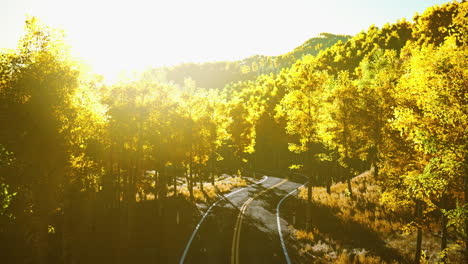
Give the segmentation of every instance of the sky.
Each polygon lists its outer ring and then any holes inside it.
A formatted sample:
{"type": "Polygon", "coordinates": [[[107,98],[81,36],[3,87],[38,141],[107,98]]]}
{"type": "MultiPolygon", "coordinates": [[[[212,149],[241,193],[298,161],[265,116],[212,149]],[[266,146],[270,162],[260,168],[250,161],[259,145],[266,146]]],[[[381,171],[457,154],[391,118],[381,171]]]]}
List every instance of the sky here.
{"type": "Polygon", "coordinates": [[[253,55],[278,55],[291,51],[308,39],[323,32],[353,35],[367,29],[371,25],[382,26],[386,23],[392,23],[401,18],[411,20],[416,12],[422,13],[429,6],[450,2],[446,0],[364,0],[357,1],[341,0],[206,0],[75,0],[0,0],[0,48],[15,48],[18,40],[24,31],[24,21],[27,15],[35,16],[50,26],[64,30],[74,55],[89,64],[93,70],[109,79],[116,79],[121,71],[143,70],[148,67],[168,66],[186,62],[197,62],[241,59],[253,55]]]}

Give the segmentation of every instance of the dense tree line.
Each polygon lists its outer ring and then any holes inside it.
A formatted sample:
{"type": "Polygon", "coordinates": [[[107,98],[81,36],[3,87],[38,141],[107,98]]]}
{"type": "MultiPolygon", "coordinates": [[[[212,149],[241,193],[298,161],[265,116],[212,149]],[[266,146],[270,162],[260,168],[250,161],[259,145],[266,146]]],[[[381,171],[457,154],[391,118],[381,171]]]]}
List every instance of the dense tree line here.
{"type": "MultiPolygon", "coordinates": [[[[268,123],[275,121],[278,126],[262,123],[257,124],[257,140],[274,135],[283,138],[285,142],[275,141],[275,147],[256,146],[255,157],[267,156],[271,148],[277,148],[277,153],[284,153],[286,149],[299,154],[295,157],[284,155],[293,168],[300,168],[309,178],[308,197],[312,197],[313,185],[329,185],[332,180],[347,180],[349,197],[353,197],[350,179],[369,165],[383,190],[382,203],[389,208],[415,208],[415,217],[408,220],[407,230],[417,232],[417,246],[415,259],[419,262],[421,251],[422,227],[435,219],[441,219],[441,260],[454,248],[447,248],[447,237],[465,239],[458,244],[466,251],[467,210],[466,205],[468,176],[467,165],[467,114],[466,27],[467,4],[454,2],[440,6],[431,7],[421,15],[416,15],[412,23],[404,20],[378,28],[373,26],[344,43],[339,43],[315,56],[306,56],[287,69],[274,76],[257,79],[257,87],[271,82],[273,89],[262,88],[265,92],[265,108],[274,107],[275,111],[265,111],[266,116],[274,116],[268,123]]],[[[269,117],[259,117],[263,121],[269,117]]]]}
{"type": "Polygon", "coordinates": [[[61,240],[60,261],[66,261],[68,255],[75,255],[72,243],[76,234],[73,230],[73,217],[92,218],[96,211],[117,208],[125,215],[124,222],[130,235],[137,197],[143,201],[148,192],[154,193],[157,210],[162,211],[169,186],[173,185],[171,196],[178,196],[178,178],[185,178],[192,201],[194,185],[208,180],[208,174],[212,177],[222,158],[218,153],[219,147],[229,140],[228,152],[232,152],[233,159],[241,156],[252,143],[252,132],[247,132],[254,114],[250,108],[243,108],[242,95],[233,94],[229,100],[222,98],[228,96],[219,91],[199,88],[188,78],[183,87],[160,84],[144,78],[111,86],[104,86],[100,78],[86,74],[72,58],[63,43],[62,33],[44,26],[34,18],[26,20],[26,34],[21,40],[17,50],[8,51],[1,54],[1,113],[3,125],[1,131],[2,235],[10,235],[23,241],[26,261],[33,259],[47,264],[50,251],[49,235],[58,232],[63,236],[61,240]],[[241,117],[247,120],[245,124],[233,125],[231,112],[249,110],[241,117]],[[76,207],[90,202],[87,212],[78,212],[76,207]],[[147,175],[151,169],[158,172],[151,177],[147,175]]]}
{"type": "MultiPolygon", "coordinates": [[[[60,33],[43,25],[34,18],[26,20],[26,33],[15,50],[2,52],[0,56],[0,117],[3,125],[0,134],[0,235],[6,239],[16,238],[24,251],[23,259],[49,263],[51,249],[60,249],[56,260],[69,263],[77,254],[74,243],[78,231],[73,229],[74,217],[88,218],[103,211],[117,208],[125,221],[119,222],[127,238],[131,236],[137,198],[144,200],[148,192],[154,193],[154,208],[163,213],[168,196],[177,197],[181,179],[185,183],[193,200],[193,186],[214,180],[214,175],[220,171],[241,174],[257,171],[281,173],[296,168],[308,176],[308,195],[310,203],[314,185],[330,185],[332,181],[347,180],[349,198],[353,198],[350,178],[370,167],[382,188],[382,204],[389,209],[399,207],[414,208],[415,214],[408,222],[407,230],[417,232],[416,262],[420,260],[423,224],[440,217],[443,232],[441,236],[441,259],[453,249],[447,247],[448,236],[458,238],[467,260],[468,136],[467,7],[466,2],[455,2],[430,8],[410,22],[404,20],[378,28],[374,26],[315,55],[306,55],[301,51],[293,51],[292,59],[284,58],[285,69],[255,73],[249,81],[232,82],[218,89],[187,78],[174,84],[162,81],[155,71],[142,74],[138,79],[109,86],[100,78],[84,72],[69,54],[60,33]],[[51,243],[50,234],[60,233],[59,245],[51,243]],[[76,204],[82,204],[84,209],[77,212],[76,204]]],[[[222,84],[239,79],[219,74],[222,84]]],[[[192,67],[179,66],[190,72],[192,67]]]]}
{"type": "Polygon", "coordinates": [[[383,205],[390,207],[413,207],[416,213],[414,219],[409,220],[408,229],[417,231],[417,246],[415,259],[419,263],[421,252],[422,226],[436,217],[440,217],[442,226],[441,243],[442,261],[451,249],[447,248],[448,226],[452,231],[451,235],[465,240],[460,245],[466,252],[468,221],[466,205],[468,194],[467,146],[468,134],[466,130],[468,117],[466,54],[466,2],[454,3],[429,8],[423,15],[416,15],[414,23],[400,21],[392,25],[386,25],[381,29],[371,26],[367,32],[362,32],[344,44],[340,43],[314,57],[305,57],[276,78],[286,80],[282,85],[285,93],[277,107],[277,113],[284,122],[287,133],[295,136],[295,140],[291,141],[288,149],[308,155],[303,167],[309,176],[309,198],[319,167],[315,164],[328,160],[334,160],[341,166],[349,169],[340,177],[347,179],[349,195],[353,197],[350,180],[359,170],[359,166],[353,165],[353,159],[365,161],[372,166],[375,178],[379,181],[383,191],[383,205]],[[322,150],[317,151],[317,144],[322,145],[322,150]]]}

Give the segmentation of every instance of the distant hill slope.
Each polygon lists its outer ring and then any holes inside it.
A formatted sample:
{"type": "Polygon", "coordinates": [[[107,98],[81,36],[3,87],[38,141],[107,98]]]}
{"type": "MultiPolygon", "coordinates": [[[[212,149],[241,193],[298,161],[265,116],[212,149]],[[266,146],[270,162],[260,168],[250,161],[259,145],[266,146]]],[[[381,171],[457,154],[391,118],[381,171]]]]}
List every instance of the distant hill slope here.
{"type": "Polygon", "coordinates": [[[199,63],[186,63],[170,67],[157,68],[149,70],[145,74],[148,76],[152,76],[165,81],[174,83],[183,86],[185,78],[190,78],[194,80],[199,87],[208,88],[222,88],[228,83],[233,82],[251,80],[255,80],[258,75],[278,72],[283,68],[289,67],[305,55],[315,55],[339,42],[345,42],[352,36],[342,35],[336,35],[328,33],[322,33],[318,36],[310,39],[290,52],[279,56],[273,56],[255,55],[239,61],[226,61],[199,63]]]}

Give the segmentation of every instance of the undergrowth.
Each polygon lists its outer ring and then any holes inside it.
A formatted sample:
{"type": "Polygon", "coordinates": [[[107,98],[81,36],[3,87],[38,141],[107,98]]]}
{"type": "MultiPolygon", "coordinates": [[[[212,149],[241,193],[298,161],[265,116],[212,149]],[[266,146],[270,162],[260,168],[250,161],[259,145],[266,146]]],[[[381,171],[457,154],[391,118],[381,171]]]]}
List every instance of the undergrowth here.
{"type": "MultiPolygon", "coordinates": [[[[247,181],[241,177],[233,176],[235,177],[227,177],[221,178],[215,181],[215,187],[210,183],[203,183],[203,192],[201,189],[199,183],[193,187],[193,192],[194,198],[196,202],[206,202],[213,199],[217,196],[217,193],[225,193],[230,191],[235,188],[245,186],[247,185],[247,181]]],[[[187,199],[190,199],[190,194],[188,188],[186,184],[185,184],[178,188],[178,195],[181,195],[187,199]]]]}
{"type": "MultiPolygon", "coordinates": [[[[313,263],[409,263],[413,261],[416,244],[416,233],[405,234],[402,230],[411,219],[413,213],[407,209],[401,208],[395,211],[389,210],[380,202],[381,194],[380,188],[370,173],[366,172],[356,177],[352,181],[353,199],[349,194],[346,183],[336,183],[331,186],[331,193],[329,194],[324,187],[314,187],[312,193],[311,218],[309,226],[298,224],[289,227],[294,239],[300,243],[299,251],[304,259],[314,259],[313,263]]],[[[439,263],[440,239],[437,235],[440,231],[440,225],[435,218],[429,229],[424,228],[422,245],[426,263],[439,263]]],[[[304,211],[307,211],[307,188],[303,187],[299,189],[298,197],[304,211]]],[[[460,254],[453,254],[447,263],[457,263],[461,258],[460,254]]]]}

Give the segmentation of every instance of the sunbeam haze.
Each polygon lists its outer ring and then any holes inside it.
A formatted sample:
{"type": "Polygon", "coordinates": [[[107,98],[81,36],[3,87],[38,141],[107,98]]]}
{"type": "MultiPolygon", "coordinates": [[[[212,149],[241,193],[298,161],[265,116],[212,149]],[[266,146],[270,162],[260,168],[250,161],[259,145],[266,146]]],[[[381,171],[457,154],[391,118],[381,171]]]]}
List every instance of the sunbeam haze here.
{"type": "Polygon", "coordinates": [[[306,0],[281,1],[275,0],[195,0],[150,1],[142,0],[129,1],[125,0],[106,1],[84,0],[80,1],[60,0],[0,0],[0,30],[2,34],[0,41],[0,48],[13,48],[23,30],[23,26],[26,15],[36,16],[52,27],[64,29],[75,54],[89,63],[98,72],[114,80],[122,70],[130,71],[143,69],[150,66],[165,66],[188,62],[199,62],[242,59],[254,55],[278,55],[288,52],[308,39],[323,32],[352,35],[366,29],[372,24],[379,26],[393,22],[404,17],[411,20],[415,12],[421,12],[429,6],[446,2],[441,0],[383,1],[363,0],[359,1],[337,0],[328,1],[306,0]]]}
{"type": "Polygon", "coordinates": [[[207,263],[274,263],[393,264],[398,263],[431,264],[468,263],[468,1],[395,1],[217,0],[130,1],[0,0],[0,245],[0,264],[207,263]]]}

